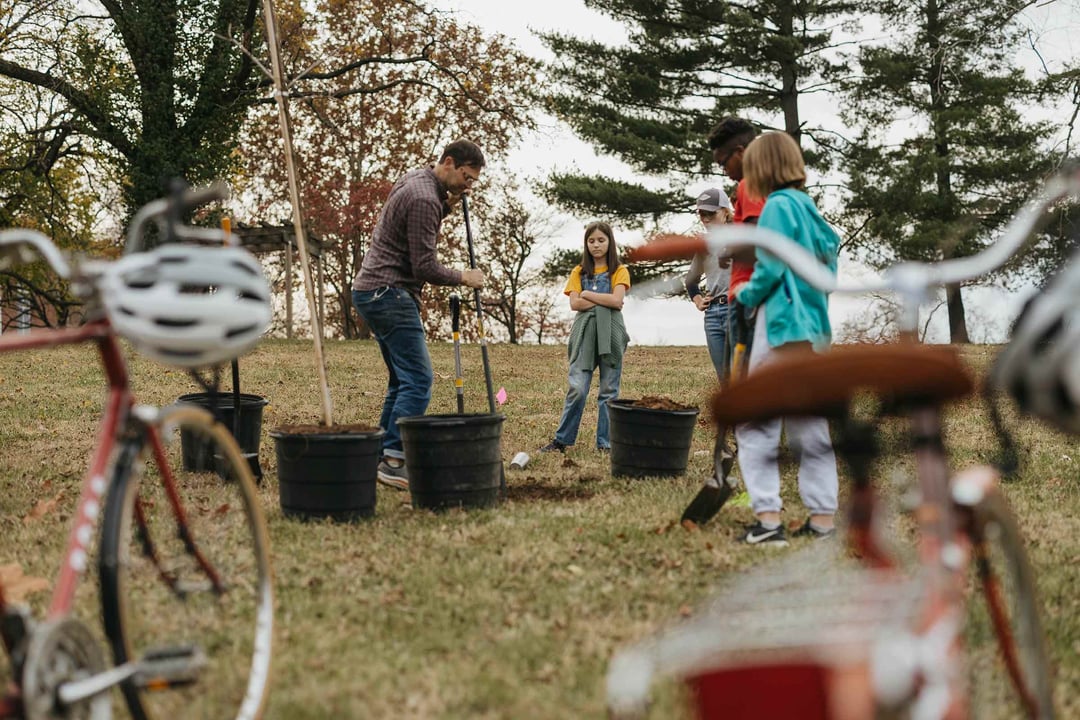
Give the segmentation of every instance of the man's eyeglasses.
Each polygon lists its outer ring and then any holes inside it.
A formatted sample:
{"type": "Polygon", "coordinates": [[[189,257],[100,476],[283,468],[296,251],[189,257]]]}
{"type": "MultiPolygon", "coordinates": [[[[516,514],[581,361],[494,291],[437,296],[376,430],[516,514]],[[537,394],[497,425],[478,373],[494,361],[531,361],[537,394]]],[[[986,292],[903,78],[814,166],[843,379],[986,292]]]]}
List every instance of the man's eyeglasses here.
{"type": "Polygon", "coordinates": [[[734,148],[721,157],[716,159],[717,166],[724,167],[735,153],[743,147],[739,146],[734,148]]]}
{"type": "Polygon", "coordinates": [[[479,173],[474,174],[469,174],[474,171],[468,165],[462,165],[458,167],[461,171],[466,183],[471,184],[475,182],[479,179],[479,173]]]}
{"type": "Polygon", "coordinates": [[[717,215],[717,211],[697,210],[698,217],[704,220],[711,220],[717,215]]]}

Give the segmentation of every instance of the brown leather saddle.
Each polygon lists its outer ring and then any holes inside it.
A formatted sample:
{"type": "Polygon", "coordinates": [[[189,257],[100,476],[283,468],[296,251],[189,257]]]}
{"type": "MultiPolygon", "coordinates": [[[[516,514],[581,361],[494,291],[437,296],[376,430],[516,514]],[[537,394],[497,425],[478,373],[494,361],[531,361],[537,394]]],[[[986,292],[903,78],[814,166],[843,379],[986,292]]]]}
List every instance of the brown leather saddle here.
{"type": "Polygon", "coordinates": [[[713,421],[723,426],[787,416],[834,416],[840,414],[858,393],[873,393],[884,401],[900,406],[925,405],[936,406],[971,394],[975,388],[974,379],[961,362],[957,350],[953,347],[903,343],[892,345],[863,345],[839,346],[822,355],[808,350],[790,351],[712,396],[713,421]]]}

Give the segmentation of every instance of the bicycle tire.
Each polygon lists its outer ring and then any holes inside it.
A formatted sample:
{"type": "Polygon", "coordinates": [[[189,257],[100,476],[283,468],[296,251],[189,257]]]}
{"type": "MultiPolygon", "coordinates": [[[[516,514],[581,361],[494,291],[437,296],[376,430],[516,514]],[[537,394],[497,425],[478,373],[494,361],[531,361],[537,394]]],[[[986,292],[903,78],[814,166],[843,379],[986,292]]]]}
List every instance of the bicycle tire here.
{"type": "MultiPolygon", "coordinates": [[[[996,641],[995,657],[982,659],[982,672],[1000,672],[1000,667],[988,668],[989,662],[1002,663],[1011,683],[992,683],[981,677],[973,681],[973,690],[991,693],[1004,686],[1011,685],[1014,696],[985,698],[983,702],[991,707],[976,716],[1018,717],[1022,715],[1035,720],[1052,720],[1054,713],[1051,670],[1042,625],[1034,573],[1016,520],[1003,496],[996,490],[987,492],[971,510],[968,533],[972,542],[973,566],[986,613],[982,627],[989,626],[996,641]]],[[[978,657],[972,657],[973,673],[980,672],[978,657]]],[[[980,626],[977,620],[968,636],[977,633],[980,626]]]]}
{"type": "Polygon", "coordinates": [[[161,661],[121,684],[120,689],[132,717],[138,720],[170,720],[177,717],[261,718],[268,694],[273,630],[273,598],[268,534],[249,466],[229,432],[204,409],[177,405],[162,411],[157,423],[121,443],[103,518],[100,562],[103,620],[116,665],[170,654],[181,659],[167,673],[161,661]],[[182,512],[177,512],[151,439],[157,431],[172,436],[179,428],[210,444],[219,461],[218,472],[184,470],[179,448],[161,445],[182,512]],[[198,665],[196,649],[200,650],[206,665],[198,665]],[[219,575],[217,583],[206,567],[219,575]]]}

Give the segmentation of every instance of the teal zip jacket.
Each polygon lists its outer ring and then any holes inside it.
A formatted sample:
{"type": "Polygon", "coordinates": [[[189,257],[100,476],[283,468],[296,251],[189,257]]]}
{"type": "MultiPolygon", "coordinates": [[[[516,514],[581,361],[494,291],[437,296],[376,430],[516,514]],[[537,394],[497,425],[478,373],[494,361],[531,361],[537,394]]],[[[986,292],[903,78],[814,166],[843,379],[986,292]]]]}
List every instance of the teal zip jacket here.
{"type": "MultiPolygon", "coordinates": [[[[784,262],[758,248],[753,274],[737,295],[738,301],[749,308],[764,304],[768,345],[774,348],[788,343],[808,341],[820,352],[831,344],[831,327],[828,315],[828,296],[802,281],[784,262]]],[[[837,268],[839,237],[823,218],[811,198],[803,191],[789,188],[776,191],[769,195],[758,221],[758,225],[780,233],[807,249],[835,275],[837,268]]]]}

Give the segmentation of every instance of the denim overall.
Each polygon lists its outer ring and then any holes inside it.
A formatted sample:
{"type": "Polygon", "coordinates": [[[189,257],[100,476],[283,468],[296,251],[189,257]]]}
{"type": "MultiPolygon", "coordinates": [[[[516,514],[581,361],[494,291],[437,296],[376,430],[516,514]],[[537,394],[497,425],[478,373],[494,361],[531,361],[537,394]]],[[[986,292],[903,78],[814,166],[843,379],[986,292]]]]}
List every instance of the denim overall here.
{"type": "MultiPolygon", "coordinates": [[[[575,444],[594,369],[599,366],[598,415],[596,438],[596,448],[610,448],[609,416],[608,402],[618,396],[622,367],[611,367],[600,361],[598,355],[593,365],[583,362],[580,354],[570,366],[568,376],[569,386],[559,426],[555,434],[555,440],[563,445],[570,446],[575,444]]],[[[582,289],[602,293],[612,293],[611,277],[607,271],[591,277],[581,274],[582,289]]]]}

